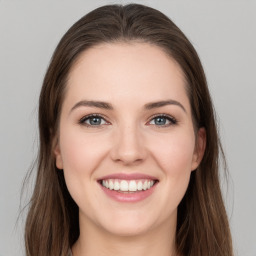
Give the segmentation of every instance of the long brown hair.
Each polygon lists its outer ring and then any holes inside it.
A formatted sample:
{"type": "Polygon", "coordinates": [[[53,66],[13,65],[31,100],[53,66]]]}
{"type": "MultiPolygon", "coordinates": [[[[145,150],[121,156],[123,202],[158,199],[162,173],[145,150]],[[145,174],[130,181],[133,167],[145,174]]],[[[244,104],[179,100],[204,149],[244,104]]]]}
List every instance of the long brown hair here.
{"type": "Polygon", "coordinates": [[[106,42],[119,42],[140,41],[159,46],[172,58],[176,60],[183,70],[187,85],[187,91],[190,101],[195,128],[204,127],[207,135],[207,144],[203,159],[197,170],[192,172],[188,189],[178,208],[178,215],[176,235],[176,243],[178,254],[186,256],[233,256],[229,226],[220,188],[218,166],[219,156],[222,152],[218,136],[213,108],[204,72],[199,58],[195,50],[184,34],[170,19],[160,12],[152,8],[136,4],[123,5],[110,5],[101,7],[84,16],[70,28],[60,41],[54,53],[44,79],[39,102],[39,117],[40,145],[38,159],[37,174],[34,192],[31,200],[26,223],[25,236],[26,252],[27,256],[66,256],[69,248],[73,245],[79,236],[78,207],[71,197],[66,186],[62,171],[57,169],[55,165],[55,158],[53,152],[54,140],[58,128],[60,112],[65,94],[65,88],[70,70],[81,53],[93,46],[106,42]]]}

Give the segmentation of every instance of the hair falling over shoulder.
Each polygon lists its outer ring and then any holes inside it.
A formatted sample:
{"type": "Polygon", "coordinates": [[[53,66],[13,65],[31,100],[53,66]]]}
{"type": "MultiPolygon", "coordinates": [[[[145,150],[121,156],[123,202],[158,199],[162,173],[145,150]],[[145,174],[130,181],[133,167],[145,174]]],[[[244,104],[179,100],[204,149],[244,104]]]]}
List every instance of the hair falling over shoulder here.
{"type": "Polygon", "coordinates": [[[66,186],[63,171],[56,168],[53,148],[58,130],[59,120],[62,103],[65,96],[65,88],[69,72],[80,54],[91,47],[104,42],[131,41],[139,41],[146,42],[160,47],[179,64],[185,75],[188,94],[192,111],[195,129],[204,127],[207,135],[207,143],[204,157],[199,167],[192,172],[188,189],[178,208],[178,215],[176,235],[176,244],[179,255],[188,256],[233,256],[231,237],[228,220],[221,192],[219,180],[219,156],[223,154],[217,131],[214,112],[204,72],[199,58],[194,48],[183,33],[170,19],[160,12],[152,8],[136,4],[123,5],[109,5],[98,8],[83,17],[68,30],[59,43],[53,55],[44,79],[39,100],[39,124],[40,140],[35,187],[29,206],[29,210],[26,222],[25,235],[26,256],[67,256],[69,248],[73,245],[79,236],[78,207],[71,197],[66,186]]]}

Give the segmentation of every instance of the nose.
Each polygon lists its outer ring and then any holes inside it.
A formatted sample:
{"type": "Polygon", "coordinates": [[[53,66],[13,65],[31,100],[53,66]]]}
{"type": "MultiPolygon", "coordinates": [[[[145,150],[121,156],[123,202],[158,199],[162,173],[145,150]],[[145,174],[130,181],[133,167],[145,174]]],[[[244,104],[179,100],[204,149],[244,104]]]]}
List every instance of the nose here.
{"type": "Polygon", "coordinates": [[[126,165],[130,165],[137,164],[143,161],[146,157],[146,149],[143,137],[143,134],[140,132],[138,127],[134,127],[130,126],[127,125],[119,129],[115,132],[111,152],[111,157],[113,161],[122,163],[122,164],[126,165]]]}

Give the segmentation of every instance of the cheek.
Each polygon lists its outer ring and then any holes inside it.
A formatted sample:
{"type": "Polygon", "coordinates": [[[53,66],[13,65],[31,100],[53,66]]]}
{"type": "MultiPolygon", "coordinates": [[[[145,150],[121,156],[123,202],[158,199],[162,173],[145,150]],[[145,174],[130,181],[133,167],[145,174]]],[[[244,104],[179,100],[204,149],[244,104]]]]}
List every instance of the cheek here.
{"type": "Polygon", "coordinates": [[[102,161],[105,156],[106,148],[103,144],[101,139],[97,140],[93,139],[95,136],[86,135],[81,131],[73,129],[69,129],[65,128],[60,133],[60,146],[64,173],[67,186],[71,194],[75,198],[79,197],[76,194],[84,193],[89,181],[90,183],[93,181],[95,171],[102,161]]]}
{"type": "Polygon", "coordinates": [[[60,135],[60,146],[64,169],[70,169],[75,172],[84,172],[87,170],[92,169],[92,164],[96,165],[97,163],[96,159],[101,157],[104,148],[100,140],[96,140],[91,136],[86,135],[81,132],[74,130],[63,129],[62,133],[60,135]],[[86,169],[84,169],[85,167],[86,165],[86,169]]]}
{"type": "Polygon", "coordinates": [[[165,191],[166,196],[165,200],[169,202],[173,202],[169,207],[171,212],[175,208],[177,208],[185,193],[187,189],[189,182],[192,169],[194,146],[195,143],[193,133],[191,136],[188,134],[177,134],[176,136],[169,139],[170,143],[162,145],[162,149],[159,148],[158,151],[162,153],[158,155],[159,162],[158,162],[162,169],[166,178],[164,181],[166,182],[165,191]]]}
{"type": "Polygon", "coordinates": [[[152,142],[152,151],[158,164],[165,173],[166,175],[175,176],[179,176],[185,174],[183,173],[191,172],[193,159],[195,141],[193,133],[175,133],[162,138],[152,142]]]}
{"type": "Polygon", "coordinates": [[[102,140],[95,140],[94,136],[86,135],[82,132],[74,129],[69,129],[65,126],[60,133],[60,147],[63,164],[63,168],[66,184],[70,194],[79,206],[85,205],[90,205],[90,201],[86,195],[88,195],[94,191],[90,189],[92,185],[95,185],[94,178],[94,171],[96,170],[105,154],[106,150],[102,144],[102,140]]]}
{"type": "Polygon", "coordinates": [[[170,202],[169,206],[169,210],[166,214],[168,215],[168,212],[172,212],[178,205],[182,199],[187,189],[189,182],[192,169],[193,157],[195,141],[193,131],[191,132],[182,132],[173,134],[168,134],[165,139],[158,140],[157,146],[154,151],[154,157],[158,165],[162,171],[164,177],[163,182],[165,184],[164,189],[163,203],[170,202]]]}

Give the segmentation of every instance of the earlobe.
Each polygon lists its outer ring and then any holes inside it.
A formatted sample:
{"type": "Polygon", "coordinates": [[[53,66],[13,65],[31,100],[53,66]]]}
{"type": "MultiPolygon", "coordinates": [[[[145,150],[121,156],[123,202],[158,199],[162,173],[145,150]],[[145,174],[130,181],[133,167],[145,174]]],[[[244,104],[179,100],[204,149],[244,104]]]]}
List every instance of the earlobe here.
{"type": "Polygon", "coordinates": [[[206,132],[205,128],[200,128],[197,133],[196,142],[193,158],[192,167],[192,171],[196,169],[198,169],[197,168],[201,162],[203,158],[206,146],[206,132]]]}
{"type": "Polygon", "coordinates": [[[63,163],[61,153],[59,144],[57,140],[56,141],[54,146],[54,150],[53,151],[55,156],[56,166],[59,169],[63,169],[63,163]]]}

